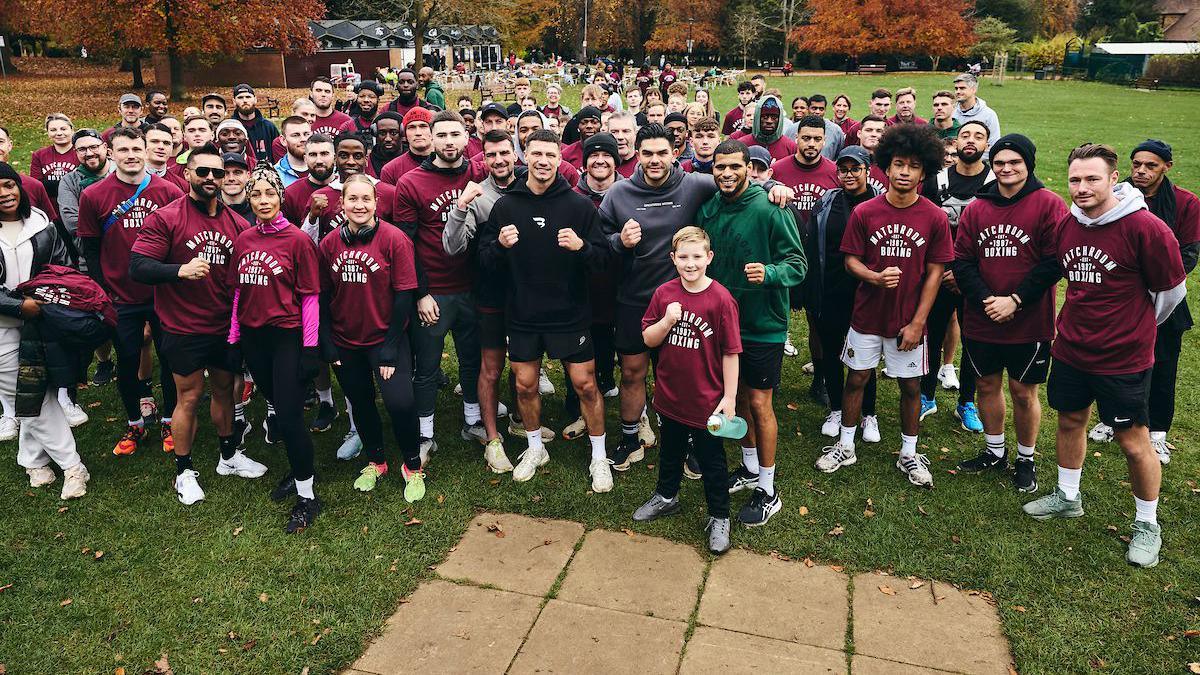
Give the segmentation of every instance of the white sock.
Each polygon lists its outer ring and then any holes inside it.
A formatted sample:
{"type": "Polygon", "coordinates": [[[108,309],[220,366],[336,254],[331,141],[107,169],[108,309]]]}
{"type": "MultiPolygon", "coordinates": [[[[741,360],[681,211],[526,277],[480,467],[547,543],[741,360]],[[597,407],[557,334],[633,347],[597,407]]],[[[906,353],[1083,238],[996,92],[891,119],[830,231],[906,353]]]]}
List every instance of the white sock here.
{"type": "Polygon", "coordinates": [[[65,408],[71,404],[69,393],[67,388],[59,388],[57,396],[59,402],[61,406],[65,408]]]}
{"type": "Polygon", "coordinates": [[[298,495],[303,498],[310,499],[316,498],[313,491],[314,478],[311,477],[307,480],[295,480],[298,495]]]}
{"type": "Polygon", "coordinates": [[[760,470],[758,459],[757,447],[742,447],[742,459],[743,465],[751,474],[758,474],[760,470]]]}
{"type": "Polygon", "coordinates": [[[160,423],[169,425],[171,422],[171,417],[161,417],[160,419],[160,423]]]}
{"type": "Polygon", "coordinates": [[[1074,501],[1079,498],[1080,486],[1082,469],[1071,469],[1059,466],[1057,486],[1063,492],[1067,499],[1074,501]]]}
{"type": "Polygon", "coordinates": [[[463,408],[464,419],[467,425],[472,425],[478,423],[481,421],[480,407],[478,403],[468,403],[464,401],[463,408]]]}
{"type": "Polygon", "coordinates": [[[331,406],[333,405],[332,388],[322,389],[317,391],[319,398],[320,402],[328,404],[331,406]]]}
{"type": "Polygon", "coordinates": [[[240,402],[234,404],[234,419],[238,421],[245,421],[245,404],[240,402]]]}
{"type": "Polygon", "coordinates": [[[275,409],[272,403],[267,402],[266,409],[268,416],[275,416],[275,409]]]}
{"type": "Polygon", "coordinates": [[[1018,443],[1017,447],[1018,451],[1018,456],[1023,459],[1027,459],[1031,460],[1034,458],[1035,446],[1028,446],[1018,443]]]}
{"type": "Polygon", "coordinates": [[[1150,437],[1152,441],[1166,441],[1167,431],[1150,431],[1150,437]]]}
{"type": "Polygon", "coordinates": [[[855,445],[855,435],[858,428],[857,425],[848,427],[843,425],[844,426],[840,426],[839,443],[850,449],[854,449],[855,445]]]}
{"type": "Polygon", "coordinates": [[[1005,439],[1004,434],[985,434],[985,440],[988,451],[997,457],[1005,457],[1005,439]]]}
{"type": "Polygon", "coordinates": [[[133,427],[144,427],[144,418],[139,418],[136,420],[128,420],[128,426],[133,427]]]}
{"type": "Polygon", "coordinates": [[[531,432],[527,431],[526,435],[529,451],[540,452],[544,450],[544,444],[543,439],[539,430],[535,430],[531,432]]]}
{"type": "Polygon", "coordinates": [[[1135,520],[1153,524],[1157,524],[1157,518],[1156,514],[1158,502],[1158,499],[1148,501],[1140,499],[1134,496],[1135,506],[1135,520]]]}
{"type": "Polygon", "coordinates": [[[757,487],[763,489],[769,496],[775,496],[774,482],[775,470],[776,466],[761,466],[760,464],[758,475],[757,487]]]}
{"type": "Polygon", "coordinates": [[[344,397],[344,402],[347,414],[349,421],[349,432],[352,433],[357,434],[357,430],[352,413],[352,407],[349,399],[344,397]]]}
{"type": "Polygon", "coordinates": [[[916,455],[916,451],[918,438],[916,435],[911,436],[903,434],[901,435],[902,443],[900,453],[900,457],[911,457],[916,455]]]}
{"type": "MultiPolygon", "coordinates": [[[[606,450],[606,435],[602,434],[598,436],[593,436],[589,435],[589,439],[591,446],[591,458],[593,461],[599,459],[606,459],[607,455],[606,450]]],[[[540,433],[538,433],[539,438],[540,440],[540,433]]]]}
{"type": "Polygon", "coordinates": [[[434,416],[432,415],[419,417],[419,434],[421,438],[433,438],[434,428],[434,416]]]}

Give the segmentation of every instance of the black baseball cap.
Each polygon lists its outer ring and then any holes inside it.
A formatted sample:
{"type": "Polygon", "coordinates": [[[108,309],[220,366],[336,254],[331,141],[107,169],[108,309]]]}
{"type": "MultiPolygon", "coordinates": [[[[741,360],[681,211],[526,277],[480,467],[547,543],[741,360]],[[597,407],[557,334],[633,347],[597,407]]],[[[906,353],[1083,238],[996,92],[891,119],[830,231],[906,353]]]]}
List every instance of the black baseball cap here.
{"type": "Polygon", "coordinates": [[[251,85],[244,83],[235,86],[232,91],[233,96],[235,97],[243,93],[248,93],[254,96],[255,91],[251,85]]]}
{"type": "Polygon", "coordinates": [[[227,165],[234,164],[239,165],[249,170],[249,164],[245,156],[239,153],[230,152],[226,152],[221,155],[223,165],[227,165]]]}
{"type": "Polygon", "coordinates": [[[226,99],[220,94],[215,92],[211,92],[204,95],[201,99],[201,103],[202,105],[209,100],[216,100],[221,102],[223,106],[227,106],[226,99]]]}
{"type": "Polygon", "coordinates": [[[507,120],[509,115],[506,107],[496,102],[489,102],[480,109],[479,120],[485,117],[489,114],[496,114],[507,120]]]}
{"type": "Polygon", "coordinates": [[[871,163],[870,153],[866,149],[859,145],[851,145],[842,149],[837,156],[836,164],[840,164],[843,160],[848,159],[863,166],[869,167],[871,163]]]}

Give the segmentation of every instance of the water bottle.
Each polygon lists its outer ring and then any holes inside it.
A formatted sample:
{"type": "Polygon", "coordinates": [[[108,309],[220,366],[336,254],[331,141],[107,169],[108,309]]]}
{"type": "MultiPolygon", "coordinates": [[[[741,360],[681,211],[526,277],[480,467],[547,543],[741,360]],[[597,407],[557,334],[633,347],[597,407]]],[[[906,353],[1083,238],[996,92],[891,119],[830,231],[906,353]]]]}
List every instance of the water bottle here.
{"type": "Polygon", "coordinates": [[[743,438],[747,432],[747,422],[742,418],[737,416],[729,417],[723,414],[715,414],[710,416],[707,422],[707,428],[712,435],[719,437],[737,440],[743,438]]]}

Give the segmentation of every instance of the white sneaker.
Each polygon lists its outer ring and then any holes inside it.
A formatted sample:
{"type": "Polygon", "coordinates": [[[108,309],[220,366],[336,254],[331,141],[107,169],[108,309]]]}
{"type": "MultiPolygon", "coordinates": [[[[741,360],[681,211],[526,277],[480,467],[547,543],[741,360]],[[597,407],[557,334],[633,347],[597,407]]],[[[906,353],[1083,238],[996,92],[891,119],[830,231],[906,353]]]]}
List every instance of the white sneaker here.
{"type": "Polygon", "coordinates": [[[652,448],[656,446],[657,440],[654,432],[650,425],[647,414],[644,411],[640,418],[638,432],[638,438],[640,445],[644,448],[652,448]]]}
{"type": "Polygon", "coordinates": [[[217,474],[224,476],[235,475],[239,477],[254,479],[263,476],[267,471],[267,467],[245,455],[242,451],[238,450],[227,460],[223,458],[219,460],[216,469],[217,474]]]}
{"type": "Polygon", "coordinates": [[[438,446],[435,440],[431,438],[419,438],[419,456],[422,467],[428,464],[430,457],[430,455],[438,450],[438,446]]]}
{"type": "Polygon", "coordinates": [[[501,439],[497,438],[490,441],[485,445],[484,456],[490,470],[494,473],[507,473],[513,471],[513,466],[506,454],[501,439]]]}
{"type": "Polygon", "coordinates": [[[953,364],[944,364],[938,371],[937,377],[943,388],[947,390],[958,390],[961,386],[953,364]]]}
{"type": "Polygon", "coordinates": [[[821,428],[821,433],[826,436],[833,437],[837,437],[840,431],[842,412],[839,410],[829,412],[821,428]]]}
{"type": "Polygon", "coordinates": [[[849,466],[854,464],[857,460],[854,448],[845,446],[839,442],[831,446],[827,446],[822,450],[823,454],[816,462],[815,466],[819,470],[825,473],[832,473],[844,466],[849,466]]]}
{"type": "Polygon", "coordinates": [[[798,354],[798,350],[793,344],[791,340],[790,336],[788,336],[783,349],[784,351],[784,355],[788,357],[794,357],[798,354]]]}
{"type": "Polygon", "coordinates": [[[194,470],[187,470],[177,476],[175,480],[175,488],[180,502],[185,505],[191,505],[205,498],[205,494],[198,483],[198,472],[194,470]]]}
{"type": "Polygon", "coordinates": [[[154,398],[152,397],[142,397],[139,402],[140,413],[142,418],[152,420],[156,418],[158,410],[154,398]]]}
{"type": "Polygon", "coordinates": [[[525,482],[531,479],[535,474],[537,469],[549,462],[550,458],[547,451],[543,448],[539,451],[528,449],[520,455],[520,461],[512,471],[514,482],[525,482]]]}
{"type": "MultiPolygon", "coordinates": [[[[518,438],[526,438],[526,432],[522,424],[516,423],[511,416],[509,419],[508,431],[509,435],[518,438]]],[[[542,426],[540,432],[544,443],[548,443],[556,438],[557,434],[550,428],[542,426]]]]}
{"type": "Polygon", "coordinates": [[[53,470],[48,466],[33,468],[27,468],[26,472],[29,478],[29,483],[31,488],[37,488],[52,484],[57,478],[53,470]]]}
{"type": "Polygon", "coordinates": [[[63,411],[70,427],[74,428],[88,422],[89,418],[86,412],[76,403],[70,403],[63,407],[63,411]]]}
{"type": "Polygon", "coordinates": [[[1109,442],[1113,440],[1114,434],[1113,428],[1101,422],[1095,425],[1089,432],[1088,436],[1090,440],[1098,442],[1109,442]]]}
{"type": "Polygon", "coordinates": [[[553,384],[549,379],[544,369],[539,369],[539,393],[544,396],[555,394],[555,388],[553,384]]]}
{"type": "Polygon", "coordinates": [[[463,396],[462,384],[458,382],[455,386],[453,393],[457,396],[463,396]]]}
{"type": "Polygon", "coordinates": [[[619,386],[614,386],[608,390],[603,393],[604,398],[615,398],[619,396],[619,386]]]}
{"type": "Polygon", "coordinates": [[[806,362],[802,367],[802,372],[809,375],[814,374],[815,370],[815,366],[813,362],[806,362]]]}
{"type": "Polygon", "coordinates": [[[509,412],[506,406],[503,402],[497,402],[497,418],[508,416],[509,412]]]}
{"type": "Polygon", "coordinates": [[[926,455],[920,454],[916,454],[911,456],[901,456],[897,459],[896,466],[899,470],[905,474],[911,484],[923,487],[933,487],[933,481],[932,476],[928,468],[930,462],[926,455]]]}
{"type": "Polygon", "coordinates": [[[1165,439],[1159,440],[1151,439],[1151,445],[1156,453],[1161,464],[1166,465],[1170,463],[1171,457],[1171,450],[1165,439]]]}
{"type": "Polygon", "coordinates": [[[610,466],[611,462],[606,458],[593,458],[589,466],[589,474],[591,477],[591,488],[593,492],[598,493],[609,492],[613,486],[613,480],[610,466]]]}
{"type": "Polygon", "coordinates": [[[20,425],[17,418],[5,416],[0,419],[0,441],[7,441],[14,440],[18,437],[20,425]]]}
{"type": "Polygon", "coordinates": [[[87,483],[90,478],[90,474],[85,466],[81,462],[75,466],[65,471],[64,472],[64,484],[60,495],[60,499],[65,500],[83,497],[87,492],[87,483]]]}
{"type": "Polygon", "coordinates": [[[580,438],[587,434],[587,430],[586,423],[581,416],[573,422],[564,427],[561,433],[564,440],[572,440],[580,438]]]}
{"type": "Polygon", "coordinates": [[[878,421],[877,416],[873,415],[864,416],[861,423],[862,437],[865,442],[873,443],[877,443],[881,441],[878,421]]]}

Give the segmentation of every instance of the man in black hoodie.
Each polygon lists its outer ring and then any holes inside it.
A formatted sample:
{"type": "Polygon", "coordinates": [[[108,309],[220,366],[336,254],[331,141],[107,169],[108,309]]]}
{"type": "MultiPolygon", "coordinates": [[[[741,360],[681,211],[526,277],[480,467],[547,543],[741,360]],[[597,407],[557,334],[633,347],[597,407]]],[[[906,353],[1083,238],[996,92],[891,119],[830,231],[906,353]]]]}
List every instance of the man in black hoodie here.
{"type": "Polygon", "coordinates": [[[524,182],[519,180],[495,203],[480,235],[480,264],[486,268],[506,273],[508,283],[505,316],[509,342],[509,357],[516,379],[518,402],[529,446],[513,473],[514,482],[528,481],[549,459],[539,432],[541,407],[538,384],[542,355],[565,361],[567,374],[579,396],[591,443],[590,477],[593,492],[611,491],[612,477],[606,452],[602,398],[595,381],[594,349],[590,335],[591,313],[588,291],[590,272],[605,266],[611,253],[600,229],[598,212],[588,198],[575,192],[557,173],[561,157],[558,135],[548,130],[537,130],[527,138],[526,156],[529,168],[524,182]]]}
{"type": "Polygon", "coordinates": [[[241,122],[247,132],[249,143],[249,151],[254,153],[257,161],[273,164],[271,149],[274,141],[280,134],[274,123],[264,117],[257,107],[257,99],[254,89],[248,84],[238,84],[233,90],[235,109],[234,118],[241,122]]]}

